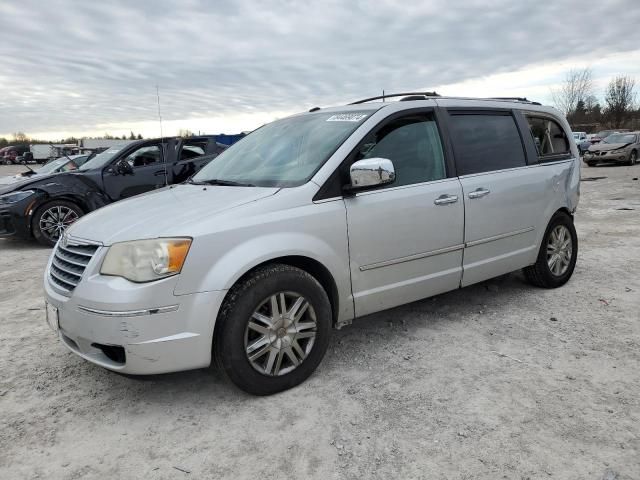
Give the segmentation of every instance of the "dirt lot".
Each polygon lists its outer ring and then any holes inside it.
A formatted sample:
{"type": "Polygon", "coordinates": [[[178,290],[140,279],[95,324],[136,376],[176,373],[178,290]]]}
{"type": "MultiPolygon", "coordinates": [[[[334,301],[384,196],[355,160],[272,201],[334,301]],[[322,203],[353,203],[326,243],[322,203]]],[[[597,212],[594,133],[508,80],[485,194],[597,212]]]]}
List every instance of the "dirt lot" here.
{"type": "MultiPolygon", "coordinates": [[[[0,241],[0,478],[98,478],[186,479],[190,478],[507,479],[640,479],[640,275],[640,187],[640,166],[583,168],[582,177],[607,177],[582,183],[582,197],[577,219],[581,253],[573,279],[561,289],[549,291],[528,287],[519,273],[369,317],[335,333],[326,359],[309,381],[294,390],[266,398],[251,398],[224,382],[216,371],[204,370],[146,378],[127,378],[91,365],[68,352],[45,326],[41,285],[44,265],[50,252],[33,243],[0,241]]],[[[0,176],[11,168],[0,167],[0,176]]]]}

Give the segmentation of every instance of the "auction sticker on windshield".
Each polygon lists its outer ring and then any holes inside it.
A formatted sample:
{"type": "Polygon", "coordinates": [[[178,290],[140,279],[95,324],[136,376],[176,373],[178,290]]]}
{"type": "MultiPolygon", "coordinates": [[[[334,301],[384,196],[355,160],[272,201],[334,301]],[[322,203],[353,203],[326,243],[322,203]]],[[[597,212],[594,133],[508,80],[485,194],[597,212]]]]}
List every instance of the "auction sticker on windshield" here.
{"type": "Polygon", "coordinates": [[[59,318],[58,309],[52,305],[46,302],[45,307],[46,322],[53,331],[57,333],[59,329],[59,318]]]}
{"type": "Polygon", "coordinates": [[[326,120],[327,122],[332,121],[358,122],[367,116],[367,114],[357,113],[344,113],[338,114],[333,115],[326,120]]]}

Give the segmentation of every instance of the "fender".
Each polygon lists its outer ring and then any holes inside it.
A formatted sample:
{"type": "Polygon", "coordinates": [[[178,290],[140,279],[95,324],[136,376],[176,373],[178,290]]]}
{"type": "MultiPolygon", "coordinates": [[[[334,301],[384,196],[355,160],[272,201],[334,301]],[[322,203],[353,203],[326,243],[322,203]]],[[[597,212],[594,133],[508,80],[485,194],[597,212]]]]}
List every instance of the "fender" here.
{"type": "MultiPolygon", "coordinates": [[[[284,232],[268,234],[248,239],[224,252],[199,279],[185,277],[180,279],[174,293],[178,295],[215,290],[228,290],[245,274],[256,266],[282,257],[293,256],[308,257],[323,265],[331,274],[337,287],[339,304],[338,323],[350,323],[354,316],[353,297],[351,293],[351,285],[348,254],[345,243],[343,251],[339,251],[333,246],[318,237],[298,232],[284,232]]],[[[193,271],[193,268],[184,268],[183,271],[193,271]]]]}

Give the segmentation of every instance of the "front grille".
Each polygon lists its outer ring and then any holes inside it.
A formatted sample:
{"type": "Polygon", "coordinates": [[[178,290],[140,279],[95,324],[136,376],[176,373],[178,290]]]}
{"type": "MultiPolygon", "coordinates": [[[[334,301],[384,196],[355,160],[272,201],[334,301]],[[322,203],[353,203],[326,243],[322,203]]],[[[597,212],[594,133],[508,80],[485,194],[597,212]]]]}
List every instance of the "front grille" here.
{"type": "Polygon", "coordinates": [[[63,246],[58,244],[54,254],[49,272],[50,279],[56,286],[65,291],[70,292],[77,286],[80,281],[86,267],[98,248],[98,245],[78,244],[63,246]]]}

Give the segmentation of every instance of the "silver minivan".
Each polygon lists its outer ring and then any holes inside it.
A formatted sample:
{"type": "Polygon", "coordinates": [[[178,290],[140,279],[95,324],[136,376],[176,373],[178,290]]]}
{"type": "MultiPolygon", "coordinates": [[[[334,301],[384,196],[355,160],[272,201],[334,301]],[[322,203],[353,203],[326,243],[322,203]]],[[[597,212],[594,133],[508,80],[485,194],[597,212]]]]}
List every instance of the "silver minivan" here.
{"type": "Polygon", "coordinates": [[[337,108],[317,109],[266,124],[235,144],[184,184],[167,187],[97,210],[72,225],[54,248],[44,276],[48,322],[64,345],[80,356],[107,369],[130,374],[152,374],[206,367],[214,362],[239,388],[254,394],[271,394],[300,384],[316,369],[328,347],[331,330],[351,323],[353,319],[469,285],[519,269],[535,287],[556,288],[568,281],[575,267],[578,245],[573,220],[579,197],[580,160],[566,120],[555,110],[524,99],[467,99],[400,93],[401,101],[374,98],[337,108]]]}

